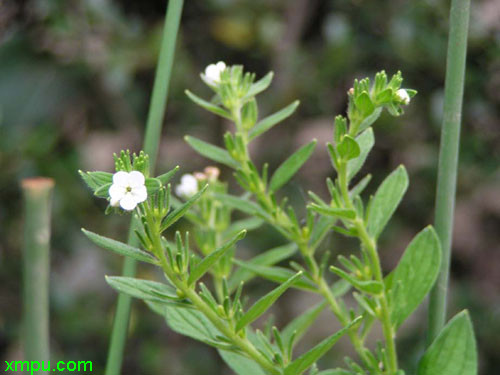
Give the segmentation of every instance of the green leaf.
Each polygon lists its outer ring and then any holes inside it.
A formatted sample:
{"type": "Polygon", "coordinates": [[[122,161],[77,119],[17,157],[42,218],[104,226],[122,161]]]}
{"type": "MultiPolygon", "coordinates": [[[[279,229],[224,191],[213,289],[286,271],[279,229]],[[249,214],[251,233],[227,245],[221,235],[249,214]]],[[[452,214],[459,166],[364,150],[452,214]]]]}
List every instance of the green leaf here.
{"type": "Polygon", "coordinates": [[[384,90],[377,94],[376,99],[377,103],[383,104],[388,102],[392,101],[393,97],[393,90],[390,88],[388,88],[384,90]]]}
{"type": "Polygon", "coordinates": [[[167,185],[167,184],[170,180],[177,172],[179,170],[179,166],[176,166],[176,167],[169,171],[157,177],[157,178],[163,185],[167,185]]]}
{"type": "Polygon", "coordinates": [[[359,127],[358,132],[361,132],[370,127],[380,116],[382,112],[382,107],[378,107],[368,116],[362,121],[359,127]]]}
{"type": "Polygon", "coordinates": [[[367,221],[367,225],[368,231],[373,237],[377,238],[380,234],[395,211],[408,187],[408,176],[404,166],[400,166],[387,177],[381,184],[376,193],[370,206],[367,221]]]}
{"type": "Polygon", "coordinates": [[[467,312],[463,311],[455,316],[444,328],[432,344],[427,350],[419,364],[417,375],[477,375],[478,369],[476,343],[472,324],[469,316],[467,312]]]}
{"type": "Polygon", "coordinates": [[[373,280],[360,280],[352,276],[339,268],[334,266],[330,266],[330,270],[334,273],[348,282],[358,289],[366,293],[373,294],[380,294],[384,288],[383,284],[377,281],[373,280]]]}
{"type": "Polygon", "coordinates": [[[363,92],[358,96],[356,97],[355,102],[356,107],[366,116],[371,114],[374,110],[375,108],[373,103],[370,98],[369,94],[365,92],[363,92]]]}
{"type": "Polygon", "coordinates": [[[234,209],[241,211],[250,215],[256,215],[263,218],[269,217],[266,211],[265,211],[257,204],[247,199],[240,197],[233,196],[228,194],[215,194],[215,197],[226,205],[234,209]]]}
{"type": "Polygon", "coordinates": [[[218,260],[240,240],[245,237],[247,230],[242,230],[232,239],[214,251],[206,257],[193,269],[192,269],[188,279],[188,284],[191,285],[201,278],[218,260]]]}
{"type": "Polygon", "coordinates": [[[233,119],[230,113],[220,107],[201,98],[192,93],[188,90],[184,91],[188,97],[195,103],[205,109],[211,112],[227,119],[231,120],[233,119]]]}
{"type": "Polygon", "coordinates": [[[112,174],[107,172],[102,172],[98,171],[94,172],[84,172],[79,169],[79,174],[87,185],[94,191],[104,185],[111,184],[112,182],[112,174]]]}
{"type": "MultiPolygon", "coordinates": [[[[252,264],[244,261],[234,260],[234,264],[235,263],[244,269],[254,273],[261,277],[278,283],[282,283],[286,281],[290,278],[295,275],[295,272],[283,267],[276,267],[257,265],[252,264]]],[[[317,291],[317,286],[307,279],[301,278],[294,282],[291,286],[301,289],[313,291],[317,291]]]]}
{"type": "Polygon", "coordinates": [[[94,195],[101,198],[108,198],[109,196],[109,189],[112,185],[112,183],[108,183],[108,184],[101,185],[101,186],[97,188],[94,192],[94,195]]]}
{"type": "MultiPolygon", "coordinates": [[[[270,249],[250,260],[246,260],[244,263],[257,266],[271,266],[288,258],[297,252],[298,246],[294,243],[290,243],[285,245],[270,249]]],[[[241,282],[245,282],[251,279],[256,274],[243,268],[238,268],[231,276],[228,282],[231,291],[235,290],[241,282]]]]}
{"type": "Polygon", "coordinates": [[[222,358],[235,373],[239,375],[267,375],[258,364],[254,361],[244,356],[234,352],[223,350],[218,350],[222,358]]]}
{"type": "Polygon", "coordinates": [[[260,121],[250,130],[249,135],[249,139],[250,141],[256,138],[270,129],[274,126],[293,114],[300,103],[298,100],[297,100],[281,110],[265,118],[260,121]]]}
{"type": "Polygon", "coordinates": [[[281,164],[279,168],[275,172],[272,177],[270,183],[269,188],[272,193],[276,191],[291,179],[300,168],[309,158],[312,154],[316,146],[317,141],[313,139],[313,141],[304,146],[297,151],[281,164]]]}
{"type": "Polygon", "coordinates": [[[269,72],[269,73],[259,80],[257,82],[253,83],[243,99],[245,101],[246,101],[257,95],[268,88],[273,78],[274,73],[273,72],[269,72]]]}
{"type": "Polygon", "coordinates": [[[166,284],[148,280],[139,279],[131,277],[113,276],[112,277],[106,276],[106,280],[109,285],[118,291],[132,297],[144,300],[160,302],[166,302],[179,301],[180,299],[177,295],[174,288],[166,284]]]}
{"type": "Polygon", "coordinates": [[[282,337],[284,342],[288,343],[294,334],[294,337],[295,342],[298,342],[302,336],[306,333],[308,328],[315,322],[319,315],[324,309],[327,305],[327,301],[323,301],[309,309],[290,322],[282,331],[282,337]]]}
{"type": "Polygon", "coordinates": [[[370,128],[365,131],[356,137],[356,141],[359,146],[360,150],[360,154],[355,158],[348,161],[347,166],[347,176],[349,181],[355,176],[365,163],[366,159],[374,144],[374,139],[373,130],[370,128]]]}
{"type": "Polygon", "coordinates": [[[227,151],[217,146],[213,145],[191,136],[185,136],[185,141],[197,152],[203,156],[209,159],[228,166],[236,170],[239,166],[238,162],[231,157],[227,151]]]}
{"type": "Polygon", "coordinates": [[[248,231],[254,230],[260,227],[264,222],[261,218],[252,217],[233,222],[228,229],[225,230],[223,236],[224,239],[231,238],[242,230],[245,229],[248,231]]]}
{"type": "Polygon", "coordinates": [[[147,190],[148,196],[155,194],[161,187],[162,185],[160,180],[156,178],[146,178],[145,181],[145,185],[147,190]]]}
{"type": "Polygon", "coordinates": [[[270,308],[275,301],[299,278],[302,276],[302,272],[299,272],[293,276],[281,285],[270,292],[258,300],[238,321],[234,330],[238,331],[242,329],[257,319],[270,308]]]}
{"type": "Polygon", "coordinates": [[[361,317],[359,317],[352,321],[345,327],[336,333],[327,338],[305,353],[296,359],[292,362],[285,368],[284,375],[300,375],[302,374],[317,361],[331,349],[334,345],[354,324],[358,323],[361,317]]]}
{"type": "Polygon", "coordinates": [[[207,184],[187,201],[180,206],[175,209],[167,215],[163,222],[161,230],[162,232],[169,227],[183,216],[189,209],[199,198],[203,194],[209,185],[207,184]]]}
{"type": "Polygon", "coordinates": [[[399,263],[392,274],[391,288],[393,309],[392,307],[391,320],[397,328],[420,305],[434,284],[439,272],[441,259],[441,252],[439,239],[432,227],[427,227],[416,236],[408,246],[399,263]]]}
{"type": "Polygon", "coordinates": [[[350,209],[336,208],[325,206],[318,205],[313,203],[314,204],[310,204],[311,209],[321,214],[334,217],[348,219],[353,219],[357,216],[355,211],[350,209]]]}
{"type": "Polygon", "coordinates": [[[360,147],[357,142],[357,141],[352,138],[351,136],[347,135],[345,135],[342,139],[342,141],[338,144],[337,149],[337,150],[340,156],[347,159],[347,160],[351,160],[357,158],[360,154],[360,147]]]}
{"type": "Polygon", "coordinates": [[[144,251],[126,244],[97,234],[86,230],[82,228],[82,232],[93,242],[100,247],[137,260],[153,264],[158,264],[157,260],[153,256],[148,253],[144,251]]]}

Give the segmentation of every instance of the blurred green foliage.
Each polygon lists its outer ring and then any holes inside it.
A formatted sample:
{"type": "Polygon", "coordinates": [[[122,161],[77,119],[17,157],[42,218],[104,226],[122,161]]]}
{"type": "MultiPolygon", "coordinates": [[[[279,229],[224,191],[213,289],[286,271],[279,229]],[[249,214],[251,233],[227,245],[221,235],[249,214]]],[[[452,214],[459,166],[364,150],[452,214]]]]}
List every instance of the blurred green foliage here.
{"type": "MultiPolygon", "coordinates": [[[[93,360],[95,373],[103,372],[116,294],[105,285],[104,274],[118,274],[121,260],[92,247],[78,231],[83,224],[122,239],[126,236],[127,220],[104,220],[103,203],[93,199],[80,181],[76,170],[112,170],[112,152],[128,147],[135,151],[140,145],[151,88],[165,6],[165,1],[95,0],[3,0],[0,4],[0,224],[0,357],[12,360],[20,357],[21,266],[20,243],[22,221],[18,181],[25,176],[44,175],[56,179],[52,265],[51,334],[54,360],[93,360]]],[[[347,85],[353,80],[386,68],[389,74],[402,69],[408,85],[420,91],[404,117],[395,119],[383,115],[376,128],[377,145],[367,167],[375,172],[373,187],[387,171],[401,162],[407,165],[412,183],[391,229],[382,240],[391,245],[383,252],[385,264],[394,266],[407,240],[432,219],[445,62],[448,1],[436,0],[387,2],[354,0],[210,0],[186,1],[158,167],[161,172],[179,163],[185,172],[203,168],[206,162],[192,153],[181,137],[187,133],[215,142],[227,125],[193,106],[183,94],[185,87],[203,93],[198,74],[210,63],[223,60],[231,64],[241,64],[261,76],[269,70],[275,71],[275,81],[263,99],[263,116],[298,98],[302,101],[296,115],[277,128],[253,150],[258,162],[269,161],[274,169],[288,152],[315,137],[323,144],[332,138],[333,115],[345,112],[347,85]]],[[[452,278],[451,313],[469,306],[479,339],[481,374],[495,375],[500,367],[498,348],[500,341],[500,231],[500,27],[500,4],[494,0],[473,1],[464,109],[452,278]]],[[[229,374],[214,351],[170,332],[162,321],[139,303],[135,303],[123,374],[229,374]]],[[[331,171],[325,149],[320,147],[301,174],[301,185],[325,195],[324,180],[331,171]]],[[[271,228],[265,228],[245,241],[244,252],[252,253],[284,242],[271,228]]],[[[410,322],[399,340],[401,354],[417,342],[424,346],[421,326],[425,324],[425,313],[418,321],[410,322]]],[[[276,313],[279,325],[310,303],[298,293],[283,301],[276,313]]],[[[306,193],[293,182],[287,187],[295,202],[306,201],[306,193]]],[[[333,238],[325,245],[337,249],[354,244],[333,238]]],[[[407,369],[422,352],[406,351],[407,369]]],[[[155,277],[149,269],[140,269],[140,277],[155,277]]],[[[261,293],[266,285],[248,285],[261,293]]]]}

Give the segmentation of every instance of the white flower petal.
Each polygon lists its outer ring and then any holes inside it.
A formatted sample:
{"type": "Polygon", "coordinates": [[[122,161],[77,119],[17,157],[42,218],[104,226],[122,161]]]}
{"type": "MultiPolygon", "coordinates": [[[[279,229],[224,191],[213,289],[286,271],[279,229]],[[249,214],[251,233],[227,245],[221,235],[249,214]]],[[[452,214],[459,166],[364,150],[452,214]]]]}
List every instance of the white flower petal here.
{"type": "Polygon", "coordinates": [[[113,207],[118,207],[120,202],[120,200],[118,199],[111,198],[110,201],[110,205],[113,207]]]}
{"type": "Polygon", "coordinates": [[[118,171],[120,172],[116,172],[113,176],[113,184],[119,185],[122,186],[128,186],[129,178],[129,173],[128,173],[124,171],[118,171]]]}
{"type": "Polygon", "coordinates": [[[398,90],[397,90],[396,94],[401,101],[406,105],[410,103],[410,97],[406,90],[404,89],[400,89],[398,90]]]}
{"type": "Polygon", "coordinates": [[[127,193],[120,201],[120,205],[122,209],[129,211],[133,210],[137,205],[137,203],[135,199],[131,193],[127,193]]]}
{"type": "Polygon", "coordinates": [[[181,197],[190,197],[198,192],[198,181],[193,175],[189,174],[186,174],[181,177],[181,182],[176,188],[176,194],[181,197]]]}
{"type": "Polygon", "coordinates": [[[147,190],[145,186],[143,184],[142,186],[136,187],[133,188],[131,192],[131,193],[138,204],[139,203],[144,202],[147,198],[147,190]]]}
{"type": "Polygon", "coordinates": [[[126,186],[124,186],[117,184],[112,184],[108,191],[108,193],[112,200],[118,200],[118,201],[123,198],[126,193],[126,186]]]}
{"type": "Polygon", "coordinates": [[[129,186],[132,187],[136,187],[143,186],[145,182],[145,178],[143,174],[141,172],[137,171],[133,171],[129,173],[129,186]]]}

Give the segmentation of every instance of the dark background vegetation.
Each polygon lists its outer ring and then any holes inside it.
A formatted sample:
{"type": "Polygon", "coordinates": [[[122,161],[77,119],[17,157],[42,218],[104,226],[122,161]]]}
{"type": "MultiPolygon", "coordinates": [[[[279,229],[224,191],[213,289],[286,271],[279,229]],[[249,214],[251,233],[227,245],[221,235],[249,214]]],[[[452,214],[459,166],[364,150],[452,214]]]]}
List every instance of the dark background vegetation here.
{"type": "MultiPolygon", "coordinates": [[[[20,359],[21,267],[22,214],[19,181],[25,177],[39,175],[55,178],[51,288],[51,343],[53,360],[93,360],[95,374],[103,373],[116,295],[105,283],[104,274],[119,274],[122,260],[91,245],[79,232],[82,226],[123,240],[129,218],[104,216],[104,202],[94,199],[78,177],[77,169],[112,171],[112,152],[125,148],[140,150],[166,1],[56,0],[2,0],[0,4],[0,359],[20,359]]],[[[203,168],[207,162],[193,153],[181,138],[188,133],[215,143],[229,125],[194,106],[183,93],[186,87],[206,98],[210,93],[197,76],[207,64],[222,60],[262,75],[273,69],[276,81],[260,99],[260,114],[269,114],[297,98],[302,102],[296,114],[257,142],[252,152],[258,164],[268,160],[273,169],[293,150],[315,137],[321,144],[296,179],[285,188],[299,207],[305,203],[307,189],[326,196],[324,181],[332,172],[323,143],[331,139],[333,115],[346,111],[346,93],[353,79],[371,75],[383,68],[391,74],[401,69],[407,86],[420,91],[403,117],[392,118],[384,114],[375,126],[377,144],[364,170],[374,174],[372,189],[401,162],[407,166],[411,180],[410,190],[382,239],[382,257],[389,271],[412,236],[432,221],[445,66],[448,1],[278,0],[186,0],[177,50],[158,167],[160,173],[180,163],[183,173],[203,168]]],[[[500,3],[494,0],[473,0],[465,96],[449,313],[469,308],[477,331],[482,375],[497,375],[500,370],[500,143],[499,119],[500,85],[500,3]]],[[[213,350],[174,333],[143,304],[135,300],[123,374],[212,375],[230,373],[213,350]]],[[[423,348],[426,319],[424,308],[405,326],[397,339],[406,368],[412,369],[423,348]]],[[[284,242],[282,237],[266,226],[246,239],[240,250],[242,258],[284,242]]],[[[311,304],[311,296],[291,292],[281,299],[274,312],[279,326],[311,304]]],[[[307,338],[310,346],[335,328],[328,313],[307,338]]],[[[354,250],[353,244],[330,237],[324,247],[335,251],[354,250]]],[[[330,357],[338,364],[350,348],[344,341],[330,357]]],[[[253,282],[247,289],[261,294],[271,285],[253,282]]],[[[140,277],[156,277],[149,268],[140,268],[140,277]]],[[[222,176],[232,178],[226,170],[222,176]]]]}

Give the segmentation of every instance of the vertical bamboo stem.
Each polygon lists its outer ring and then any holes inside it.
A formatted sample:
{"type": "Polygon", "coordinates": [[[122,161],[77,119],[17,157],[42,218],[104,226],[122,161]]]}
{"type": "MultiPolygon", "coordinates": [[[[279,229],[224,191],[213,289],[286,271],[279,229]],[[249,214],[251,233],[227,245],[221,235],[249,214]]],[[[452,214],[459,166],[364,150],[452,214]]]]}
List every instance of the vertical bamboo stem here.
{"type": "MultiPolygon", "coordinates": [[[[150,156],[150,167],[153,171],[156,162],[163,120],[167,102],[169,85],[173,63],[176,42],[183,6],[183,0],[170,0],[168,4],[160,51],[156,71],[155,78],[146,127],[143,150],[150,156]]],[[[118,298],[117,308],[112,331],[105,375],[119,375],[122,365],[123,355],[128,329],[130,312],[131,298],[121,293],[118,298]]],[[[123,276],[134,276],[136,271],[136,262],[129,258],[125,258],[122,272],[123,276]]],[[[134,220],[132,220],[129,232],[128,243],[133,246],[138,246],[138,241],[134,233],[134,220]]]]}
{"type": "Polygon", "coordinates": [[[24,320],[24,357],[26,361],[49,361],[49,270],[50,256],[49,252],[50,232],[51,200],[54,183],[52,179],[44,178],[30,178],[22,181],[21,185],[23,193],[25,216],[23,256],[24,290],[24,320]]]}
{"type": "Polygon", "coordinates": [[[450,261],[457,174],[461,118],[464,84],[467,41],[470,6],[470,0],[451,0],[450,21],[445,88],[444,108],[439,159],[438,176],[435,213],[435,227],[441,243],[443,255],[441,268],[439,276],[430,296],[428,342],[429,346],[445,325],[446,315],[446,304],[450,261]]]}

